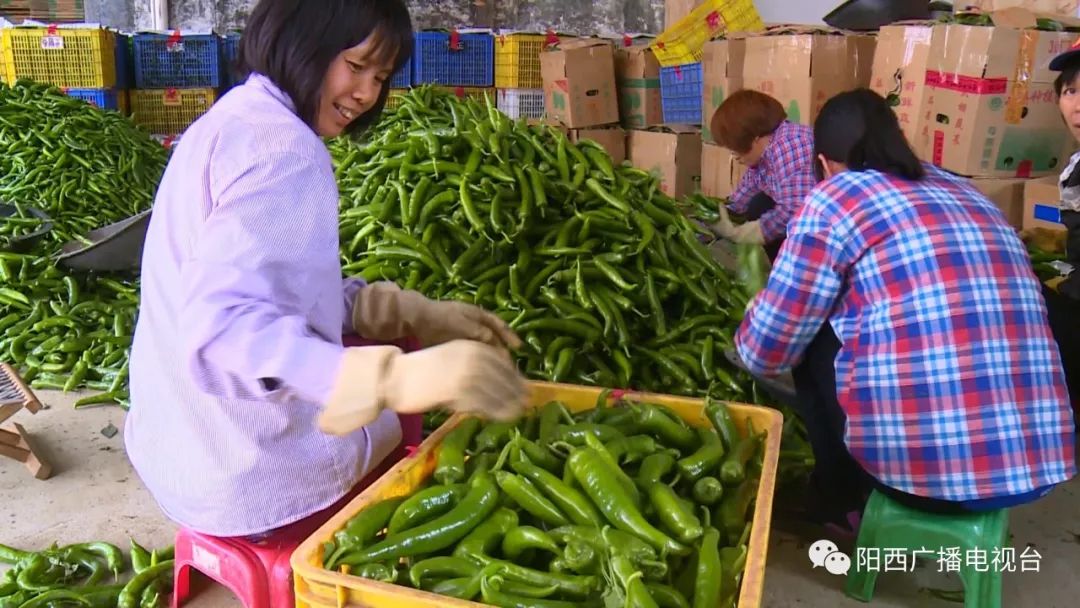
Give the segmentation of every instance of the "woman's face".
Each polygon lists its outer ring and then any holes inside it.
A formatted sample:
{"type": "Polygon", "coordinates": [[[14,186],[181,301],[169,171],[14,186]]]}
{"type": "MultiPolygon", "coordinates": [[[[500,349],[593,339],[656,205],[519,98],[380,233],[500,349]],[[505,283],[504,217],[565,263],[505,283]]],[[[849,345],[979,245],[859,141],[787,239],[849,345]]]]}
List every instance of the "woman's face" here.
{"type": "Polygon", "coordinates": [[[1062,89],[1059,99],[1059,107],[1064,119],[1075,139],[1080,140],[1080,74],[1072,82],[1065,85],[1062,89]]]}
{"type": "Polygon", "coordinates": [[[324,78],[320,92],[320,101],[316,119],[316,130],[321,137],[337,137],[354,120],[368,111],[375,105],[386,81],[391,77],[393,57],[380,57],[386,53],[378,53],[378,43],[375,36],[371,36],[355,47],[342,51],[331,63],[324,78]]]}
{"type": "Polygon", "coordinates": [[[755,167],[760,161],[771,140],[771,136],[764,136],[756,138],[751,146],[750,150],[744,153],[740,153],[732,151],[733,154],[740,163],[748,167],[755,167]]]}

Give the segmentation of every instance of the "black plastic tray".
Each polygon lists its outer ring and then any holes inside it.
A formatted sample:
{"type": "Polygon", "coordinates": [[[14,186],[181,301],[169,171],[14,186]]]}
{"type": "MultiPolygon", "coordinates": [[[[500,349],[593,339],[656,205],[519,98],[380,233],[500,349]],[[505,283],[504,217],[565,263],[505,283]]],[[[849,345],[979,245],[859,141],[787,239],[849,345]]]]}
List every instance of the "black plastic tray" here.
{"type": "Polygon", "coordinates": [[[141,263],[142,250],[150,218],[150,210],[141,213],[116,223],[89,232],[85,237],[91,244],[80,241],[70,241],[62,246],[56,258],[57,263],[68,268],[77,270],[120,271],[138,268],[141,263]]]}
{"type": "Polygon", "coordinates": [[[874,30],[894,22],[908,20],[929,19],[931,14],[928,0],[847,0],[823,18],[827,24],[835,28],[857,31],[865,31],[874,30]]]}
{"type": "MultiPolygon", "coordinates": [[[[26,208],[25,211],[31,215],[44,221],[40,227],[29,233],[15,237],[0,236],[0,250],[10,251],[20,253],[27,251],[46,234],[52,229],[51,218],[43,211],[33,208],[26,208]]],[[[17,207],[4,203],[0,203],[0,217],[8,217],[17,214],[17,207]]]]}

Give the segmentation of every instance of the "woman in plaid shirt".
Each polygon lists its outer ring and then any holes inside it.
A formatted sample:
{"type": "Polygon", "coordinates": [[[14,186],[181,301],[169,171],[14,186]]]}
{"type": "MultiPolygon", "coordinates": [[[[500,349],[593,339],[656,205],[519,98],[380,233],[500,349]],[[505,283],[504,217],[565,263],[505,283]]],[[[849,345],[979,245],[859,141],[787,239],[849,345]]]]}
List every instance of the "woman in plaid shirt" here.
{"type": "Polygon", "coordinates": [[[1023,244],[997,207],[965,181],[916,160],[884,98],[866,89],[840,94],[826,104],[814,126],[820,180],[791,224],[765,289],[752,302],[735,339],[738,352],[752,373],[769,376],[795,368],[800,414],[807,426],[817,460],[810,496],[828,497],[829,504],[812,505],[812,517],[827,522],[852,521],[872,487],[923,511],[954,512],[1000,508],[1033,501],[1076,474],[1074,425],[1058,350],[1048,327],[1045,304],[1023,244]]]}

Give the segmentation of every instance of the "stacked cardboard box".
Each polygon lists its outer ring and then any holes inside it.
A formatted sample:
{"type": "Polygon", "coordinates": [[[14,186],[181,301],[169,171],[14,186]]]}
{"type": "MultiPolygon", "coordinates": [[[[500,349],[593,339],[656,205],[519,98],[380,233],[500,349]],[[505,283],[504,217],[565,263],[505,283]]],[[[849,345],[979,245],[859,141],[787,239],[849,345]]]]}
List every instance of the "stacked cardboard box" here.
{"type": "Polygon", "coordinates": [[[619,104],[619,113],[622,126],[628,129],[641,129],[659,125],[663,123],[660,92],[660,66],[646,42],[620,48],[615,51],[615,65],[619,104]]]}
{"type": "Polygon", "coordinates": [[[855,88],[869,85],[876,41],[873,36],[848,34],[836,30],[798,26],[794,27],[774,28],[760,35],[751,36],[746,39],[744,71],[744,86],[749,89],[756,89],[777,98],[787,110],[789,119],[800,124],[812,124],[826,101],[837,94],[855,88]]]}
{"type": "Polygon", "coordinates": [[[615,50],[611,40],[599,38],[582,38],[563,42],[557,49],[545,50],[541,55],[541,71],[544,93],[544,103],[547,119],[567,127],[571,140],[592,139],[603,145],[614,159],[626,158],[626,134],[618,123],[620,119],[615,73],[615,50]]]}

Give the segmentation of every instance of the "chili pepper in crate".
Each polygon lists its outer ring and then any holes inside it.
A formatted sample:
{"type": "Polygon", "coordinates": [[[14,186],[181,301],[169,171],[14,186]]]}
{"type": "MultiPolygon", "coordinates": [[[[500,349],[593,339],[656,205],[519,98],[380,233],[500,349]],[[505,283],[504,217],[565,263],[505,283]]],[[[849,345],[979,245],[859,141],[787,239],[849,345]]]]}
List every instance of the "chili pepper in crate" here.
{"type": "Polygon", "coordinates": [[[502,553],[508,559],[515,561],[525,552],[531,550],[544,550],[556,555],[560,554],[559,547],[551,537],[545,532],[532,526],[520,526],[509,531],[504,537],[502,543],[502,553]]]}
{"type": "Polygon", "coordinates": [[[721,529],[726,535],[727,541],[732,545],[740,537],[746,525],[746,512],[756,496],[758,480],[750,478],[743,481],[733,492],[727,493],[715,511],[713,517],[714,525],[721,529]]]}
{"type": "Polygon", "coordinates": [[[722,573],[721,596],[724,605],[731,605],[738,588],[738,582],[744,569],[747,555],[747,547],[744,543],[736,547],[724,547],[720,549],[721,569],[722,573]]]}
{"type": "Polygon", "coordinates": [[[558,401],[550,401],[541,408],[539,418],[539,434],[538,439],[541,444],[546,444],[552,440],[557,428],[561,421],[572,420],[564,404],[558,401]]]}
{"type": "Polygon", "coordinates": [[[548,532],[551,537],[557,541],[568,545],[572,542],[586,543],[595,550],[606,555],[610,552],[618,553],[630,557],[636,564],[655,563],[658,558],[657,550],[640,538],[636,536],[611,527],[600,528],[587,526],[576,525],[556,528],[548,532]]]}
{"type": "Polygon", "coordinates": [[[711,429],[701,428],[696,431],[702,445],[696,452],[678,461],[677,467],[681,475],[689,481],[694,481],[715,470],[719,465],[724,456],[724,450],[722,441],[718,434],[711,429]]]}
{"type": "Polygon", "coordinates": [[[464,483],[446,486],[434,486],[420,491],[407,498],[397,507],[389,521],[387,528],[387,534],[392,535],[416,526],[447,512],[464,497],[468,489],[464,483]]]}
{"type": "Polygon", "coordinates": [[[481,581],[481,593],[484,603],[503,608],[577,608],[582,603],[561,600],[543,599],[533,597],[515,596],[500,590],[498,583],[494,579],[483,577],[481,581]]]}
{"type": "Polygon", "coordinates": [[[676,469],[677,461],[676,457],[677,453],[673,454],[670,450],[647,455],[643,460],[638,470],[637,479],[638,486],[646,486],[651,483],[662,481],[662,478],[666,476],[676,469]]]}
{"type": "Polygon", "coordinates": [[[468,601],[474,599],[480,592],[481,576],[473,575],[475,576],[453,578],[442,580],[437,582],[428,589],[433,593],[445,596],[468,601]]]}
{"type": "Polygon", "coordinates": [[[696,481],[692,489],[692,494],[694,501],[701,505],[712,506],[718,503],[723,497],[723,493],[724,489],[722,484],[716,477],[702,477],[696,481]]]}
{"type": "Polygon", "coordinates": [[[759,447],[763,434],[740,438],[726,458],[720,468],[720,478],[723,483],[730,485],[739,485],[746,477],[746,465],[753,458],[759,447]]]}
{"type": "Polygon", "coordinates": [[[570,455],[567,464],[578,482],[592,501],[610,523],[622,530],[639,536],[666,554],[680,555],[687,553],[689,549],[675,541],[657,529],[644,518],[639,510],[634,506],[632,498],[619,483],[614,472],[604,459],[594,450],[587,448],[578,448],[570,455]]]}
{"type": "Polygon", "coordinates": [[[599,527],[603,521],[603,517],[591,501],[577,490],[569,486],[546,470],[530,463],[517,461],[510,464],[514,471],[533,482],[570,520],[577,524],[599,527]]]}
{"type": "Polygon", "coordinates": [[[483,522],[474,529],[460,541],[454,549],[452,555],[478,562],[484,556],[490,555],[500,546],[501,540],[510,530],[518,526],[519,518],[516,512],[508,508],[500,507],[483,522]]]}
{"type": "Polygon", "coordinates": [[[476,434],[474,442],[476,452],[496,451],[502,448],[511,439],[511,431],[516,428],[517,424],[509,422],[494,422],[488,424],[476,434]]]}
{"type": "Polygon", "coordinates": [[[667,530],[675,534],[678,540],[684,543],[691,543],[703,534],[701,523],[693,513],[693,508],[688,509],[680,501],[674,490],[665,484],[656,482],[651,484],[646,488],[651,502],[660,521],[667,530]]]}
{"type": "Polygon", "coordinates": [[[565,515],[549,500],[526,478],[504,471],[496,471],[494,475],[499,487],[522,509],[543,522],[555,526],[565,525],[569,523],[565,515]]]}
{"type": "Polygon", "coordinates": [[[431,521],[383,540],[367,548],[346,554],[340,562],[351,566],[420,554],[429,554],[448,548],[465,536],[495,510],[499,497],[499,490],[490,474],[482,474],[472,481],[468,493],[451,511],[431,521]]]}
{"type": "Polygon", "coordinates": [[[566,543],[562,553],[562,561],[565,565],[567,569],[580,574],[593,574],[598,563],[599,559],[599,553],[593,546],[585,542],[578,540],[571,540],[566,543]]]}
{"type": "Polygon", "coordinates": [[[623,605],[638,608],[658,608],[657,604],[650,594],[645,582],[643,573],[626,556],[618,555],[613,555],[610,561],[612,572],[622,588],[624,596],[623,605]]]}
{"type": "Polygon", "coordinates": [[[415,588],[423,588],[424,578],[470,577],[480,572],[480,567],[473,562],[463,557],[449,556],[437,556],[413,563],[408,572],[409,580],[415,588]]]}
{"type": "Polygon", "coordinates": [[[708,418],[723,441],[725,447],[729,452],[733,451],[734,447],[740,436],[736,428],[727,405],[721,401],[715,401],[706,396],[705,411],[708,418]]]}
{"type": "Polygon", "coordinates": [[[504,560],[481,556],[479,561],[488,571],[497,571],[508,580],[540,587],[556,586],[559,592],[565,595],[577,598],[583,598],[587,597],[600,588],[600,581],[596,576],[567,574],[563,573],[546,572],[523,566],[504,560]]]}
{"type": "Polygon", "coordinates": [[[523,457],[528,459],[529,462],[553,473],[561,471],[563,467],[563,462],[546,447],[542,447],[531,441],[520,436],[512,441],[513,445],[511,453],[511,462],[518,461],[523,457]]]}
{"type": "Polygon", "coordinates": [[[716,528],[708,527],[702,537],[698,550],[698,560],[696,570],[696,578],[694,586],[693,608],[713,608],[719,604],[722,581],[722,569],[719,551],[720,533],[716,528]]]}
{"type": "Polygon", "coordinates": [[[570,425],[558,425],[553,435],[552,441],[559,441],[568,443],[572,445],[579,446],[584,444],[586,435],[590,435],[604,442],[612,441],[623,437],[623,434],[613,427],[604,424],[588,423],[583,422],[570,425]]]}
{"type": "Polygon", "coordinates": [[[659,608],[691,608],[690,604],[684,596],[675,588],[665,584],[654,582],[646,582],[646,587],[650,595],[659,608]]]}
{"type": "Polygon", "coordinates": [[[626,464],[636,462],[660,450],[660,446],[653,437],[646,435],[635,435],[617,438],[605,444],[608,453],[619,462],[626,464]]]}
{"type": "Polygon", "coordinates": [[[434,477],[440,484],[447,485],[462,481],[465,477],[465,452],[479,428],[480,424],[479,418],[469,417],[460,422],[457,426],[446,435],[439,449],[434,477]]]}
{"type": "Polygon", "coordinates": [[[378,502],[366,508],[351,518],[346,524],[345,528],[335,533],[334,538],[337,547],[335,551],[326,557],[325,568],[332,570],[337,568],[341,556],[350,551],[359,549],[372,540],[384,529],[397,509],[406,497],[392,497],[378,502]]]}
{"type": "Polygon", "coordinates": [[[634,424],[640,433],[648,433],[656,437],[666,445],[672,446],[684,451],[689,451],[695,449],[696,439],[693,431],[684,425],[677,422],[670,416],[655,406],[648,404],[630,406],[634,413],[634,424]]]}

